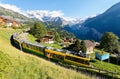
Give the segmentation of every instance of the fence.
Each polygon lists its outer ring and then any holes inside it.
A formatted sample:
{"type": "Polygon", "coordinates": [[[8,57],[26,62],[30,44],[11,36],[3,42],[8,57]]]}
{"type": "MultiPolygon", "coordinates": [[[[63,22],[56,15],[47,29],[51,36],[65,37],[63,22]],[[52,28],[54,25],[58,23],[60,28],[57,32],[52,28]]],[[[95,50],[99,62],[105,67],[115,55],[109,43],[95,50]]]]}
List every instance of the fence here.
{"type": "Polygon", "coordinates": [[[91,66],[92,67],[80,67],[82,66],[78,67],[73,65],[70,65],[59,62],[58,64],[69,69],[75,70],[76,72],[80,72],[79,71],[84,73],[85,74],[89,75],[88,74],[90,75],[88,76],[93,76],[94,77],[95,76],[100,78],[101,79],[107,79],[105,78],[110,79],[120,79],[120,73],[108,71],[109,70],[105,70],[91,66]]]}

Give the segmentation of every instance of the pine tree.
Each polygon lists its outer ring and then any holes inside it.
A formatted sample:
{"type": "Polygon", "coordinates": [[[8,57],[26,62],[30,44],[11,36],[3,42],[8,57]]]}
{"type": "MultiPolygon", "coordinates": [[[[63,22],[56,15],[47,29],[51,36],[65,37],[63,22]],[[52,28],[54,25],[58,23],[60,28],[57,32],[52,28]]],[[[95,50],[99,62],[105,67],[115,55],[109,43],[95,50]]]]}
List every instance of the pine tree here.
{"type": "Polygon", "coordinates": [[[53,37],[54,35],[54,39],[57,43],[60,42],[61,39],[59,33],[58,35],[58,31],[57,33],[53,28],[52,33],[53,37]]]}
{"type": "Polygon", "coordinates": [[[79,52],[81,47],[80,42],[77,38],[77,40],[75,42],[73,49],[74,51],[79,52]]]}
{"type": "Polygon", "coordinates": [[[81,51],[84,53],[86,53],[86,46],[84,41],[82,39],[81,44],[81,51]]]}
{"type": "Polygon", "coordinates": [[[35,22],[33,27],[31,28],[30,33],[34,36],[39,39],[40,38],[44,36],[47,32],[46,28],[43,24],[39,22],[35,22]]]}

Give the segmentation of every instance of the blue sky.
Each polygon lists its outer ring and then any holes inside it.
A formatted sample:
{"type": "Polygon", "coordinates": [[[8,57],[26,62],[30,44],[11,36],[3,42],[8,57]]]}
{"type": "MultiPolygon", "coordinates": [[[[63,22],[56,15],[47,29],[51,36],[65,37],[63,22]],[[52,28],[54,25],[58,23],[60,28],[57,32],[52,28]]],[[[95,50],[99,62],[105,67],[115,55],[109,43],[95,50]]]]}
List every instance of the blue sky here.
{"type": "Polygon", "coordinates": [[[64,16],[76,18],[84,18],[85,16],[89,16],[102,13],[113,5],[119,2],[120,2],[120,0],[0,0],[1,3],[6,4],[14,5],[18,7],[23,10],[41,10],[56,11],[60,11],[64,13],[64,16]]]}

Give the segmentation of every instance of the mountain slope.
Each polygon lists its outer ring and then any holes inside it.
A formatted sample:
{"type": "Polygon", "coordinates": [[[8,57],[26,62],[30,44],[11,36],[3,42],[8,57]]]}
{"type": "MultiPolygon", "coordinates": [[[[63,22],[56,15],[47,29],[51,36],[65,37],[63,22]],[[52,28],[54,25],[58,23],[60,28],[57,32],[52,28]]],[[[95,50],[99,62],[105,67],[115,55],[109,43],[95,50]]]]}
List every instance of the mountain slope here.
{"type": "MultiPolygon", "coordinates": [[[[89,19],[82,25],[85,27],[89,29],[93,29],[98,33],[102,35],[103,33],[107,31],[112,32],[116,34],[120,37],[120,31],[119,33],[120,29],[120,3],[118,3],[112,6],[112,7],[102,14],[94,18],[90,19],[89,19]]],[[[101,36],[96,35],[100,38],[101,36]]],[[[93,30],[92,32],[94,33],[93,30]]],[[[94,37],[93,39],[95,39],[94,37]]]]}
{"type": "Polygon", "coordinates": [[[32,19],[25,16],[21,14],[8,9],[4,8],[0,6],[0,16],[7,18],[13,19],[19,22],[32,22],[33,20],[32,19]]]}
{"type": "Polygon", "coordinates": [[[57,79],[55,78],[60,79],[89,79],[91,78],[87,77],[86,76],[71,70],[66,69],[56,65],[55,64],[40,58],[24,53],[18,50],[12,46],[11,45],[9,39],[11,34],[12,34],[17,31],[17,32],[21,30],[15,30],[7,28],[7,29],[0,28],[0,79],[57,79]]]}

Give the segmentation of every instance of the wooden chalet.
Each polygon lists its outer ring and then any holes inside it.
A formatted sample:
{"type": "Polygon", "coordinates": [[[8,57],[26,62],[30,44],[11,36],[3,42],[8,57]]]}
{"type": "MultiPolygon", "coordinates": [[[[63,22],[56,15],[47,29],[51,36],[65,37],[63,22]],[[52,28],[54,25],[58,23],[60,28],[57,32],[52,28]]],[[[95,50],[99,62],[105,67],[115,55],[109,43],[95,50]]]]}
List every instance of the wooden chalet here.
{"type": "Polygon", "coordinates": [[[21,24],[11,19],[0,17],[0,25],[3,26],[14,26],[19,27],[21,24]]]}
{"type": "Polygon", "coordinates": [[[87,50],[86,49],[86,54],[89,54],[94,52],[95,43],[89,40],[84,40],[87,50]]]}
{"type": "Polygon", "coordinates": [[[53,35],[50,35],[53,33],[49,32],[44,36],[45,37],[40,38],[40,42],[43,43],[47,43],[51,44],[55,42],[54,41],[53,35]]]}

